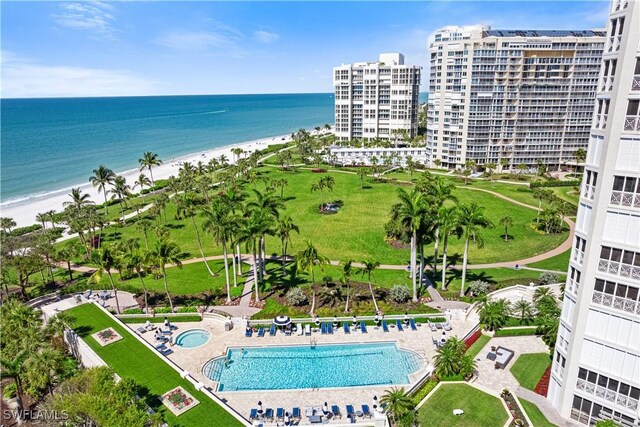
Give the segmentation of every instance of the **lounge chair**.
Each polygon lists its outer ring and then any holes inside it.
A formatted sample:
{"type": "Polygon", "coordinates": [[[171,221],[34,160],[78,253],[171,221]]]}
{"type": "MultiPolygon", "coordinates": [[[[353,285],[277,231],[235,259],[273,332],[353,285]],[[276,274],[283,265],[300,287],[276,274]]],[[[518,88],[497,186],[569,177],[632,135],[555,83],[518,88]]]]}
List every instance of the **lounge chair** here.
{"type": "Polygon", "coordinates": [[[327,326],[327,334],[333,334],[333,325],[332,323],[328,323],[327,326]]]}
{"type": "Polygon", "coordinates": [[[362,321],[360,322],[361,332],[363,333],[367,333],[367,330],[366,325],[364,321],[362,321]]]}
{"type": "Polygon", "coordinates": [[[250,411],[250,417],[249,415],[250,420],[253,420],[258,419],[258,410],[256,408],[252,408],[250,411]]]}
{"type": "Polygon", "coordinates": [[[327,332],[326,324],[324,323],[322,323],[321,326],[321,334],[326,334],[327,332]]]}
{"type": "Polygon", "coordinates": [[[306,324],[305,327],[305,335],[311,335],[311,329],[310,324],[306,324]]]}
{"type": "Polygon", "coordinates": [[[332,413],[334,418],[342,418],[342,414],[340,412],[338,405],[332,405],[331,410],[332,413]]]}
{"type": "Polygon", "coordinates": [[[143,334],[147,332],[147,329],[146,328],[141,326],[142,327],[138,327],[136,330],[139,334],[143,334]]]}
{"type": "Polygon", "coordinates": [[[301,412],[299,407],[295,407],[293,408],[292,409],[292,418],[300,420],[301,418],[301,412]]]}
{"type": "Polygon", "coordinates": [[[275,324],[272,324],[269,331],[270,336],[275,336],[276,334],[277,329],[276,328],[275,324]]]}
{"type": "Polygon", "coordinates": [[[290,336],[292,333],[291,327],[290,326],[286,326],[284,331],[286,336],[290,336]]]}
{"type": "Polygon", "coordinates": [[[348,322],[343,322],[343,327],[345,334],[349,334],[350,332],[350,328],[348,322]]]}
{"type": "Polygon", "coordinates": [[[443,324],[441,323],[436,323],[435,325],[437,329],[443,329],[443,324]]]}
{"type": "Polygon", "coordinates": [[[368,405],[364,404],[363,403],[362,408],[363,417],[368,417],[369,419],[372,415],[370,411],[370,409],[368,405]]]}
{"type": "Polygon", "coordinates": [[[429,321],[429,325],[432,332],[436,332],[437,330],[437,328],[435,324],[430,322],[429,321]]]}
{"type": "Polygon", "coordinates": [[[412,331],[417,331],[416,323],[415,323],[414,319],[410,319],[410,327],[412,331]]]}
{"type": "Polygon", "coordinates": [[[382,320],[382,328],[384,332],[389,332],[389,330],[388,325],[386,320],[382,320]]]}
{"type": "Polygon", "coordinates": [[[172,335],[173,332],[170,330],[166,330],[162,329],[160,332],[164,335],[172,335]]]}
{"type": "Polygon", "coordinates": [[[452,327],[449,322],[445,322],[443,326],[443,329],[446,331],[451,331],[452,329],[452,327]]]}
{"type": "Polygon", "coordinates": [[[159,350],[162,355],[167,356],[173,353],[173,350],[169,348],[167,348],[159,350]]]}
{"type": "Polygon", "coordinates": [[[352,405],[346,405],[346,413],[348,417],[352,417],[355,418],[355,413],[354,409],[352,405]]]}
{"type": "Polygon", "coordinates": [[[265,329],[264,326],[260,326],[258,330],[257,336],[260,337],[264,337],[265,333],[265,329]]]}
{"type": "Polygon", "coordinates": [[[165,342],[163,342],[154,346],[158,350],[165,349],[166,347],[166,346],[165,342]]]}
{"type": "Polygon", "coordinates": [[[301,323],[297,323],[296,326],[297,335],[303,335],[304,333],[303,328],[301,323]]]}
{"type": "Polygon", "coordinates": [[[273,421],[274,417],[274,412],[272,408],[268,408],[265,410],[264,417],[267,420],[273,421]]]}
{"type": "Polygon", "coordinates": [[[285,415],[285,413],[284,408],[277,408],[276,413],[276,420],[283,420],[285,415]]]}
{"type": "Polygon", "coordinates": [[[250,327],[246,329],[245,333],[245,337],[251,337],[253,333],[252,327],[251,329],[250,327]]]}
{"type": "Polygon", "coordinates": [[[396,322],[397,330],[399,331],[403,331],[404,329],[402,323],[400,319],[397,319],[396,322]]]}

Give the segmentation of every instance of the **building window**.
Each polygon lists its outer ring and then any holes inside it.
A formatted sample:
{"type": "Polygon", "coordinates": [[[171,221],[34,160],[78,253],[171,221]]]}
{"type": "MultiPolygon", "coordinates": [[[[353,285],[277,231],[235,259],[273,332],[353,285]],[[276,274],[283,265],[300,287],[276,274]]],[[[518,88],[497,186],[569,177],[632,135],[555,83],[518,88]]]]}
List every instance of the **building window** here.
{"type": "Polygon", "coordinates": [[[618,283],[597,278],[595,281],[594,292],[592,296],[592,302],[630,313],[635,314],[640,314],[640,308],[639,297],[640,293],[638,288],[633,286],[618,283]]]}
{"type": "Polygon", "coordinates": [[[612,189],[610,204],[634,207],[640,207],[640,179],[633,177],[618,176],[614,176],[613,191],[612,189]]]}
{"type": "Polygon", "coordinates": [[[601,247],[600,259],[598,265],[598,270],[606,273],[630,278],[636,280],[640,280],[640,254],[633,251],[620,249],[606,246],[601,247]]]}
{"type": "Polygon", "coordinates": [[[640,389],[593,371],[589,371],[583,368],[579,368],[578,379],[576,383],[576,389],[583,391],[583,392],[597,396],[607,401],[635,411],[638,409],[638,402],[640,398],[640,389]]]}
{"type": "Polygon", "coordinates": [[[575,236],[575,243],[573,253],[573,260],[579,263],[581,265],[584,259],[584,252],[586,248],[586,239],[583,238],[578,236],[575,236]]]}

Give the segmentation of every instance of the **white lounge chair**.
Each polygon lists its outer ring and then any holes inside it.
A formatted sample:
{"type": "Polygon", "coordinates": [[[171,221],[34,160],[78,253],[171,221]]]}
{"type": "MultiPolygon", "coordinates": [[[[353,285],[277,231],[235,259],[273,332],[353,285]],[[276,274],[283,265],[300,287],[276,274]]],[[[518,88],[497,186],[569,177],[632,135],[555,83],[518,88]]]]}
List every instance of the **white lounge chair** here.
{"type": "Polygon", "coordinates": [[[297,323],[296,325],[296,329],[297,335],[302,335],[304,334],[302,325],[301,323],[297,323]]]}
{"type": "Polygon", "coordinates": [[[310,324],[306,324],[305,327],[305,335],[311,335],[311,329],[310,324]]]}

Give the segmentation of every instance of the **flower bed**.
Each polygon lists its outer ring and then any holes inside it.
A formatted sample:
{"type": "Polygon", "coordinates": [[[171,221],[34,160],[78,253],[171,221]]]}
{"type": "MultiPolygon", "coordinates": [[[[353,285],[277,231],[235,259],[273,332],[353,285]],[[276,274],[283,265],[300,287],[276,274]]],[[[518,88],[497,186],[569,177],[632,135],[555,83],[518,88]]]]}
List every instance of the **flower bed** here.
{"type": "Polygon", "coordinates": [[[200,402],[182,388],[179,386],[161,396],[162,403],[175,415],[180,415],[195,406],[200,402]]]}
{"type": "Polygon", "coordinates": [[[511,414],[513,419],[510,426],[529,426],[524,415],[514,397],[508,389],[504,389],[501,394],[501,397],[505,402],[511,414]]]}
{"type": "Polygon", "coordinates": [[[112,328],[107,328],[105,329],[93,334],[92,336],[101,346],[105,346],[114,342],[121,340],[123,337],[112,328]]]}
{"type": "Polygon", "coordinates": [[[547,368],[537,384],[534,390],[534,392],[545,397],[547,396],[549,385],[550,376],[551,370],[551,366],[547,367],[547,368]]]}
{"type": "Polygon", "coordinates": [[[482,334],[482,330],[478,329],[470,336],[464,341],[467,349],[471,347],[478,339],[482,334]]]}

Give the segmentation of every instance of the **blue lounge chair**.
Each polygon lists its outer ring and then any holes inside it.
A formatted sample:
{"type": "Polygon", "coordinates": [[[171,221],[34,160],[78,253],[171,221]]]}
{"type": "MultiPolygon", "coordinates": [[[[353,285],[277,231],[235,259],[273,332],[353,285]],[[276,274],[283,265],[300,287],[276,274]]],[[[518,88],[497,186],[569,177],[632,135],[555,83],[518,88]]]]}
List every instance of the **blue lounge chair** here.
{"type": "Polygon", "coordinates": [[[369,406],[363,403],[362,408],[363,417],[369,417],[369,419],[372,415],[370,411],[369,406]]]}
{"type": "Polygon", "coordinates": [[[333,325],[332,323],[328,323],[327,326],[327,333],[329,334],[333,334],[333,325]]]}
{"type": "Polygon", "coordinates": [[[250,417],[249,415],[250,420],[253,420],[258,418],[257,408],[252,408],[250,411],[250,417]]]}
{"type": "Polygon", "coordinates": [[[331,410],[334,418],[338,417],[341,418],[342,418],[342,414],[341,414],[338,406],[336,405],[332,405],[331,410]]]}
{"type": "Polygon", "coordinates": [[[285,413],[284,408],[277,408],[276,413],[276,420],[284,419],[284,417],[285,413]]]}
{"type": "Polygon", "coordinates": [[[386,320],[382,320],[382,328],[384,332],[389,332],[389,330],[388,325],[386,320]]]}
{"type": "Polygon", "coordinates": [[[292,410],[292,418],[296,419],[300,419],[301,417],[301,413],[300,408],[296,407],[295,406],[292,410]]]}
{"type": "Polygon", "coordinates": [[[270,336],[275,336],[276,334],[277,329],[276,328],[275,324],[272,324],[269,331],[270,336]]]}
{"type": "Polygon", "coordinates": [[[343,327],[345,334],[349,334],[350,332],[350,328],[348,323],[347,322],[343,322],[343,327]]]}
{"type": "Polygon", "coordinates": [[[265,330],[263,326],[260,326],[258,330],[257,336],[260,337],[264,337],[265,333],[265,330]]]}
{"type": "Polygon", "coordinates": [[[173,353],[173,350],[169,348],[167,348],[159,350],[162,355],[167,356],[173,353]]]}
{"type": "Polygon", "coordinates": [[[410,319],[410,322],[409,322],[411,330],[413,331],[417,331],[416,323],[415,323],[414,319],[410,319]]]}
{"type": "Polygon", "coordinates": [[[367,330],[366,325],[364,321],[362,321],[360,322],[361,332],[363,333],[367,333],[367,330]]]}
{"type": "Polygon", "coordinates": [[[399,320],[396,320],[396,324],[398,331],[403,331],[404,329],[402,325],[402,324],[401,320],[397,319],[399,320]]]}
{"type": "Polygon", "coordinates": [[[252,333],[252,328],[247,328],[245,332],[245,337],[251,337],[253,332],[252,333]]]}
{"type": "Polygon", "coordinates": [[[327,324],[323,323],[321,325],[321,334],[325,334],[327,333],[326,329],[326,325],[327,324]]]}
{"type": "Polygon", "coordinates": [[[273,409],[271,408],[267,408],[265,411],[264,418],[267,420],[273,421],[274,415],[273,409]]]}
{"type": "Polygon", "coordinates": [[[346,412],[348,417],[352,417],[355,418],[355,413],[354,409],[352,405],[346,405],[346,412]]]}

